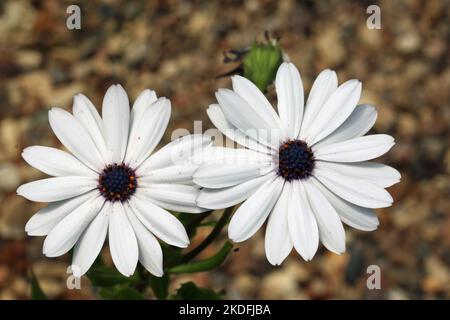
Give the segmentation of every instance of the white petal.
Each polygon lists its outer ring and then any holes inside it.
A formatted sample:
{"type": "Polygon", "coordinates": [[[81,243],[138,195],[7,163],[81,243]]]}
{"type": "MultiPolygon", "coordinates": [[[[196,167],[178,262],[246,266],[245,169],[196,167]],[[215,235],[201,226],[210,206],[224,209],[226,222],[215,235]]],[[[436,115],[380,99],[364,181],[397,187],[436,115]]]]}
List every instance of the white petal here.
{"type": "Polygon", "coordinates": [[[88,177],[70,176],[66,176],[64,177],[57,177],[38,180],[24,184],[18,187],[17,194],[22,196],[29,200],[39,202],[50,202],[64,200],[79,195],[96,188],[97,184],[96,180],[88,177]]]}
{"type": "Polygon", "coordinates": [[[268,121],[258,112],[252,107],[241,97],[236,93],[228,89],[219,89],[216,93],[216,97],[223,112],[228,120],[247,135],[261,143],[268,146],[277,147],[282,137],[282,133],[279,127],[273,123],[268,121]]]}
{"type": "Polygon", "coordinates": [[[80,176],[97,177],[98,175],[96,172],[90,169],[69,153],[53,148],[41,146],[32,146],[24,149],[22,153],[23,159],[29,164],[35,168],[51,176],[80,176]]]}
{"type": "Polygon", "coordinates": [[[332,192],[322,185],[318,180],[313,177],[312,180],[314,184],[327,199],[330,203],[335,209],[342,221],[348,225],[359,230],[366,231],[371,231],[376,230],[379,224],[379,220],[373,210],[355,205],[337,196],[332,192]]]}
{"type": "Polygon", "coordinates": [[[130,134],[125,161],[127,163],[132,167],[137,167],[151,154],[163,136],[169,122],[171,110],[171,105],[169,100],[165,98],[160,98],[146,109],[142,115],[142,119],[135,119],[130,134]]]}
{"type": "Polygon", "coordinates": [[[270,179],[265,183],[251,196],[237,209],[230,222],[228,229],[229,238],[235,242],[241,242],[246,240],[252,236],[262,225],[273,208],[278,199],[283,187],[284,181],[283,179],[278,177],[274,180],[270,179]]]}
{"type": "Polygon", "coordinates": [[[78,94],[74,96],[74,104],[79,105],[77,104],[83,105],[82,108],[87,108],[87,110],[92,116],[94,120],[102,135],[104,131],[103,122],[96,108],[93,104],[89,99],[89,98],[82,94],[78,94]]]}
{"type": "Polygon", "coordinates": [[[202,189],[199,194],[197,198],[197,205],[201,207],[212,209],[220,209],[230,207],[239,203],[245,200],[253,194],[263,183],[269,179],[273,180],[273,176],[269,173],[268,175],[256,178],[245,182],[238,185],[227,188],[219,189],[202,189]]]}
{"type": "Polygon", "coordinates": [[[133,229],[128,219],[122,203],[118,202],[114,202],[109,217],[109,243],[112,259],[118,271],[127,277],[133,275],[138,261],[139,253],[137,240],[133,229]]]}
{"type": "Polygon", "coordinates": [[[304,140],[309,127],[315,120],[317,115],[325,103],[331,95],[337,88],[338,80],[335,72],[328,69],[324,69],[318,76],[314,82],[307,100],[303,118],[299,137],[304,140]]]}
{"type": "Polygon", "coordinates": [[[309,127],[306,133],[305,141],[311,145],[319,141],[327,136],[337,128],[348,118],[355,108],[361,96],[361,82],[354,79],[344,83],[330,96],[321,109],[314,120],[309,127]]]}
{"type": "Polygon", "coordinates": [[[192,156],[191,162],[195,164],[235,164],[250,163],[257,164],[266,165],[273,162],[273,157],[267,154],[261,153],[253,150],[240,148],[239,149],[222,147],[210,147],[192,156]]]}
{"type": "Polygon", "coordinates": [[[142,164],[137,170],[138,175],[144,176],[154,170],[176,165],[184,165],[192,156],[194,154],[206,148],[211,144],[211,137],[199,134],[194,134],[181,137],[171,142],[153,154],[146,160],[142,164]]]}
{"type": "Polygon", "coordinates": [[[368,132],[372,127],[376,121],[377,117],[377,112],[374,106],[365,104],[357,106],[350,116],[345,120],[343,124],[328,136],[322,140],[316,143],[316,147],[321,146],[328,145],[337,142],[343,141],[362,136],[368,132]]]}
{"type": "Polygon", "coordinates": [[[391,149],[394,144],[394,140],[391,136],[384,134],[376,134],[356,138],[323,146],[317,147],[313,146],[312,150],[316,159],[325,161],[344,162],[357,162],[364,161],[376,158],[384,154],[391,149]]]}
{"type": "Polygon", "coordinates": [[[264,168],[261,164],[245,163],[240,163],[238,164],[207,164],[199,167],[193,176],[193,180],[197,185],[208,188],[221,188],[233,186],[244,182],[262,175],[264,174],[264,168]]]}
{"type": "Polygon", "coordinates": [[[102,107],[102,116],[104,125],[106,145],[112,162],[115,163],[120,163],[124,160],[129,132],[130,112],[128,97],[122,86],[118,85],[111,85],[104,96],[102,107]]]}
{"type": "Polygon", "coordinates": [[[25,230],[29,236],[44,236],[48,234],[59,222],[76,208],[85,203],[88,199],[92,198],[97,191],[91,191],[91,192],[66,200],[51,203],[46,207],[40,210],[30,218],[25,227],[25,230]]]}
{"type": "Polygon", "coordinates": [[[211,121],[217,129],[230,139],[241,145],[250,149],[265,153],[269,153],[270,148],[268,146],[261,144],[256,140],[248,136],[243,132],[236,127],[229,121],[226,118],[219,104],[211,104],[207,110],[207,113],[211,121]]]}
{"type": "Polygon", "coordinates": [[[279,118],[274,109],[263,93],[259,89],[253,82],[239,75],[236,75],[231,78],[234,92],[236,93],[247,102],[250,107],[258,114],[269,124],[271,128],[276,128],[280,127],[280,122],[279,118]]]}
{"type": "Polygon", "coordinates": [[[389,166],[379,163],[372,162],[342,163],[318,161],[316,163],[316,168],[334,171],[346,176],[364,180],[382,188],[387,188],[400,181],[401,175],[397,170],[389,166]]]}
{"type": "Polygon", "coordinates": [[[102,157],[103,161],[108,163],[110,161],[105,142],[104,136],[104,132],[103,123],[97,110],[90,100],[85,96],[81,94],[74,95],[73,116],[78,119],[82,124],[88,133],[95,144],[102,157]]]}
{"type": "Polygon", "coordinates": [[[168,244],[178,247],[183,248],[187,247],[190,242],[184,227],[178,219],[167,211],[159,207],[154,204],[144,196],[139,194],[139,189],[136,196],[131,199],[130,204],[132,207],[134,212],[138,218],[148,230],[149,230],[157,237],[168,244]]]}
{"type": "Polygon", "coordinates": [[[104,202],[103,198],[97,194],[81,205],[73,210],[71,213],[64,218],[53,228],[44,241],[43,252],[47,257],[54,257],[62,255],[69,251],[77,241],[85,229],[101,209],[104,202]]]}
{"type": "Polygon", "coordinates": [[[55,134],[64,146],[77,158],[86,165],[98,172],[104,167],[104,162],[98,150],[89,134],[81,123],[75,117],[65,110],[58,108],[52,108],[49,112],[49,119],[50,125],[55,134]]]}
{"type": "Polygon", "coordinates": [[[130,115],[130,119],[131,127],[130,132],[134,130],[132,129],[135,124],[135,119],[141,119],[144,113],[149,106],[157,100],[156,92],[151,90],[147,89],[143,91],[142,91],[136,99],[133,105],[130,115]]]}
{"type": "Polygon", "coordinates": [[[318,248],[319,240],[319,231],[316,219],[311,207],[304,187],[301,181],[292,181],[291,185],[292,185],[290,194],[288,212],[288,225],[293,244],[297,252],[302,256],[305,261],[311,260],[314,256],[318,248]]]}
{"type": "Polygon", "coordinates": [[[278,102],[278,111],[281,122],[287,131],[290,139],[296,139],[299,134],[303,116],[304,102],[304,95],[303,84],[298,70],[293,63],[283,62],[277,72],[275,83],[278,102]]]}
{"type": "Polygon", "coordinates": [[[341,220],[333,207],[324,196],[309,179],[302,182],[305,188],[308,199],[312,210],[315,216],[319,230],[319,236],[322,243],[327,249],[338,254],[345,252],[345,232],[341,220]]]}
{"type": "Polygon", "coordinates": [[[382,188],[364,180],[343,175],[337,172],[323,169],[315,168],[313,174],[314,176],[328,188],[337,195],[350,202],[363,207],[372,208],[382,208],[391,206],[393,200],[389,193],[382,188]]]}
{"type": "Polygon", "coordinates": [[[135,215],[134,212],[127,202],[124,204],[127,216],[134,230],[137,239],[139,251],[139,260],[146,269],[155,276],[160,277],[163,275],[163,255],[161,247],[158,241],[149,230],[148,231],[135,215]]]}
{"type": "Polygon", "coordinates": [[[287,214],[289,202],[290,188],[289,184],[285,183],[282,191],[277,202],[269,216],[265,236],[265,250],[268,261],[273,265],[280,265],[290,253],[293,247],[293,244],[289,232],[287,214]]]}
{"type": "Polygon", "coordinates": [[[192,183],[192,177],[194,173],[197,169],[199,165],[174,165],[168,167],[154,170],[149,172],[145,175],[140,177],[140,183],[169,183],[184,184],[188,184],[192,183]]]}
{"type": "Polygon", "coordinates": [[[99,254],[105,241],[108,228],[109,215],[112,210],[111,202],[105,202],[104,205],[100,211],[83,233],[77,242],[74,248],[72,260],[72,271],[75,277],[80,277],[86,273],[92,265],[99,254]]]}
{"type": "Polygon", "coordinates": [[[196,199],[199,193],[199,189],[193,186],[172,184],[151,184],[141,183],[141,187],[139,189],[140,194],[145,196],[151,200],[152,202],[165,209],[170,210],[192,213],[198,213],[206,211],[208,209],[199,208],[196,203],[196,199]]]}

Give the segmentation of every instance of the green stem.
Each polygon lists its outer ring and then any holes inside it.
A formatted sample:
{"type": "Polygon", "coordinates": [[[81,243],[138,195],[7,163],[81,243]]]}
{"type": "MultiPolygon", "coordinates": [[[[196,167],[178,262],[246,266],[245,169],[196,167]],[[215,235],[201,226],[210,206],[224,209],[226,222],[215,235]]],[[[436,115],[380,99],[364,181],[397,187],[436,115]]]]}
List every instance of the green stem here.
{"type": "MultiPolygon", "coordinates": [[[[195,232],[196,229],[202,222],[205,219],[213,213],[213,210],[195,215],[195,217],[186,224],[186,231],[190,239],[192,237],[195,232]]],[[[177,256],[173,256],[172,258],[167,258],[169,259],[165,260],[163,265],[164,269],[170,268],[177,264],[181,263],[181,259],[177,259],[177,256]]],[[[177,248],[175,250],[179,251],[181,249],[177,248]]]]}
{"type": "Polygon", "coordinates": [[[234,207],[231,207],[226,209],[217,223],[214,228],[211,232],[200,244],[185,255],[184,255],[182,259],[182,263],[185,263],[193,259],[212,243],[220,234],[221,231],[228,221],[233,211],[234,207]]]}
{"type": "Polygon", "coordinates": [[[189,222],[186,227],[186,231],[189,237],[191,237],[196,228],[200,225],[203,220],[213,213],[212,209],[211,211],[209,211],[196,215],[196,217],[189,222]]]}

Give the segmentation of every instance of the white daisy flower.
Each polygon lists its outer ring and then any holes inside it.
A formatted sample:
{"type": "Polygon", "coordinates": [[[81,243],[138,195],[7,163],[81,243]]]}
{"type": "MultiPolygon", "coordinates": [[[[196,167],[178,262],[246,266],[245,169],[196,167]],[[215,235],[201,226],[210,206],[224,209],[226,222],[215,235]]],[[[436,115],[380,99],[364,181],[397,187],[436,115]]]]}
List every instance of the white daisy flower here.
{"type": "Polygon", "coordinates": [[[391,206],[393,199],[385,189],[400,180],[400,173],[390,166],[366,161],[384,155],[394,144],[394,139],[386,134],[365,135],[376,121],[377,113],[372,105],[357,105],[361,92],[361,83],[356,80],[349,80],[338,87],[336,73],[328,69],[321,72],[313,85],[305,106],[303,86],[299,72],[292,63],[283,63],[278,69],[275,83],[278,100],[278,115],[267,99],[254,84],[241,76],[232,77],[233,90],[219,89],[216,95],[219,104],[212,104],[207,111],[212,122],[224,135],[247,148],[235,149],[214,146],[202,156],[204,162],[194,174],[194,182],[203,187],[197,199],[198,206],[214,209],[232,206],[246,200],[236,211],[230,222],[228,230],[229,238],[238,243],[250,238],[268,218],[265,239],[266,256],[272,265],[280,265],[293,248],[306,260],[311,260],[317,251],[319,239],[328,250],[339,254],[345,252],[345,234],[342,222],[361,230],[375,230],[379,223],[372,209],[391,206]]]}
{"type": "Polygon", "coordinates": [[[183,248],[188,246],[189,239],[183,225],[168,210],[196,213],[204,211],[194,203],[199,190],[192,183],[192,173],[197,167],[188,163],[192,154],[210,143],[210,139],[201,135],[186,136],[170,143],[150,156],[160,141],[167,127],[171,112],[171,102],[164,97],[157,99],[154,91],[146,90],[141,93],[130,110],[127,94],[120,85],[113,85],[106,91],[102,108],[102,119],[88,98],[80,94],[74,96],[73,115],[61,108],[54,108],[49,111],[50,126],[60,141],[72,154],[53,148],[38,146],[27,147],[21,155],[32,166],[53,177],[24,184],[17,189],[18,194],[32,201],[51,202],[47,207],[37,212],[26,224],[26,232],[32,236],[47,236],[43,246],[43,253],[50,258],[65,254],[74,246],[72,270],[76,276],[81,276],[88,270],[98,255],[108,232],[111,255],[116,268],[125,276],[133,275],[138,259],[148,271],[157,276],[163,275],[162,252],[158,238],[170,245],[183,248]]]}

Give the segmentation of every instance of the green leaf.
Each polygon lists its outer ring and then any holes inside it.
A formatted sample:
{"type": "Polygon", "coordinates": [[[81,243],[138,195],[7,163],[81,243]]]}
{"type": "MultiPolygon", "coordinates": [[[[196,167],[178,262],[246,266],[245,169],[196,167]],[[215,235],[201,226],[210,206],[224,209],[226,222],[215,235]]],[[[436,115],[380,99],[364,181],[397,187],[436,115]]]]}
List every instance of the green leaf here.
{"type": "Polygon", "coordinates": [[[171,299],[176,300],[219,300],[223,299],[224,292],[217,293],[211,289],[207,288],[200,288],[196,286],[193,282],[186,282],[188,283],[183,283],[181,287],[177,291],[176,295],[171,296],[171,299]]]}
{"type": "Polygon", "coordinates": [[[44,292],[43,292],[35,275],[32,269],[31,271],[31,299],[34,300],[46,300],[48,299],[44,292]]]}
{"type": "Polygon", "coordinates": [[[249,53],[245,57],[243,63],[244,77],[252,81],[262,92],[266,91],[268,85],[270,85],[275,79],[277,70],[283,61],[281,49],[278,44],[271,44],[273,43],[264,44],[254,43],[251,48],[249,53]]]}
{"type": "Polygon", "coordinates": [[[233,247],[233,246],[230,242],[226,242],[218,252],[213,256],[209,258],[204,260],[196,261],[176,266],[169,269],[168,272],[173,274],[188,273],[193,273],[198,272],[207,271],[216,267],[222,264],[226,258],[233,247]]]}
{"type": "Polygon", "coordinates": [[[135,289],[127,286],[115,286],[117,287],[113,287],[103,288],[99,290],[99,294],[103,299],[112,300],[144,300],[145,298],[142,294],[135,289]]]}
{"type": "Polygon", "coordinates": [[[136,275],[129,277],[124,277],[121,273],[114,269],[109,268],[103,265],[98,264],[91,267],[87,274],[88,277],[91,281],[93,286],[98,287],[107,287],[114,286],[120,284],[130,284],[136,282],[136,275]]]}
{"type": "Polygon", "coordinates": [[[167,299],[168,293],[168,289],[170,282],[170,277],[168,274],[164,274],[163,277],[157,277],[152,275],[150,279],[150,285],[155,295],[159,300],[163,300],[167,299]]]}

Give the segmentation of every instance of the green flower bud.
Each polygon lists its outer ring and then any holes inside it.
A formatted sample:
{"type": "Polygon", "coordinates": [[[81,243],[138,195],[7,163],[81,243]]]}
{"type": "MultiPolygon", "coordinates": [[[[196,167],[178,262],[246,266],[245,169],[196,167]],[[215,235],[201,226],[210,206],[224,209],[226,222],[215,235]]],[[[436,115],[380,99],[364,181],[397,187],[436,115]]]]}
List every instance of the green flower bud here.
{"type": "Polygon", "coordinates": [[[271,84],[275,79],[277,70],[282,62],[282,52],[278,44],[274,44],[270,43],[266,44],[254,43],[243,61],[244,77],[252,81],[262,92],[266,91],[267,86],[271,84]]]}

